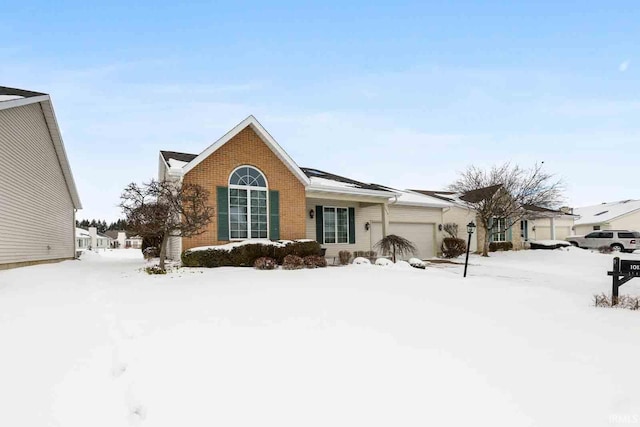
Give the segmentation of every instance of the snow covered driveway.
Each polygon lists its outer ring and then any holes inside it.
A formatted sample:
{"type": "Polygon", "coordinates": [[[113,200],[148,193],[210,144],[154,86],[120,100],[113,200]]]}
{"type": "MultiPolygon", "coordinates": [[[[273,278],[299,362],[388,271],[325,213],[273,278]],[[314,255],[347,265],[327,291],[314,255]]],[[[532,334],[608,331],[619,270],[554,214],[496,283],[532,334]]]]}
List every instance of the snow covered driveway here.
{"type": "MultiPolygon", "coordinates": [[[[184,269],[166,276],[149,276],[139,270],[145,264],[133,251],[121,250],[100,255],[85,254],[81,260],[0,272],[0,425],[5,426],[361,426],[598,426],[640,423],[640,374],[637,369],[640,352],[640,312],[592,308],[592,294],[611,291],[607,274],[612,257],[571,248],[566,251],[533,251],[496,254],[488,259],[473,257],[468,279],[461,278],[461,266],[441,265],[421,270],[366,266],[294,271],[256,271],[252,269],[184,269]]],[[[640,278],[623,286],[620,292],[640,294],[640,278]]]]}

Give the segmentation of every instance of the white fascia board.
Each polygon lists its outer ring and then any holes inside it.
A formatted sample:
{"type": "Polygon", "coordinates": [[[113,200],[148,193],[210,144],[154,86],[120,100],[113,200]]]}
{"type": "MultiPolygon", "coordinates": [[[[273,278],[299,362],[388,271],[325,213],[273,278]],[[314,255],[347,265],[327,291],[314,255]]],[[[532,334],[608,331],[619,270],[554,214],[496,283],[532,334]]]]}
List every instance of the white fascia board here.
{"type": "Polygon", "coordinates": [[[276,155],[287,167],[306,187],[310,184],[310,180],[293,160],[257,120],[252,114],[211,145],[190,162],[183,167],[183,173],[186,174],[208,157],[229,141],[249,125],[276,155]]]}
{"type": "Polygon", "coordinates": [[[38,96],[34,96],[16,99],[14,100],[4,101],[0,102],[0,110],[18,107],[35,103],[41,102],[50,101],[49,95],[40,95],[38,96]]]}
{"type": "Polygon", "coordinates": [[[425,207],[436,208],[443,209],[452,207],[452,205],[450,204],[442,204],[432,203],[424,202],[426,203],[412,202],[404,202],[398,201],[392,204],[395,206],[404,206],[425,207]]]}
{"type": "Polygon", "coordinates": [[[351,195],[360,195],[365,196],[378,197],[388,199],[396,196],[401,193],[389,192],[385,192],[374,190],[363,189],[357,188],[352,188],[344,187],[340,188],[327,186],[315,185],[311,185],[306,188],[306,192],[314,192],[331,193],[351,195]]]}
{"type": "Polygon", "coordinates": [[[53,142],[55,151],[57,155],[59,163],[62,169],[66,184],[74,205],[75,209],[82,209],[82,206],[66,152],[57,120],[50,98],[47,94],[42,97],[40,96],[31,98],[44,98],[40,103],[41,109],[48,127],[51,138],[53,142]]]}

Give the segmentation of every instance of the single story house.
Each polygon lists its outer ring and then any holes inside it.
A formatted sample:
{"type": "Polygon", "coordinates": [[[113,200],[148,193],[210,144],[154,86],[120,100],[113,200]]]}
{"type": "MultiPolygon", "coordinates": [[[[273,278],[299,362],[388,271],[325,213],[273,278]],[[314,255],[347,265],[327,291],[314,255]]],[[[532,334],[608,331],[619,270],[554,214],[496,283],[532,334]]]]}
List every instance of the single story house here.
{"type": "Polygon", "coordinates": [[[112,239],[111,246],[113,248],[125,248],[142,249],[142,244],[143,239],[142,237],[126,231],[118,230],[109,230],[104,233],[112,239]]]}
{"type": "MultiPolygon", "coordinates": [[[[570,235],[576,215],[564,210],[555,210],[532,205],[523,205],[523,218],[494,218],[489,242],[512,242],[514,249],[526,249],[531,240],[562,240],[570,235]]],[[[457,223],[459,228],[459,237],[466,238],[466,224],[472,221],[478,225],[476,212],[467,204],[477,202],[493,195],[501,189],[501,185],[494,185],[460,194],[447,191],[413,190],[418,193],[438,198],[451,203],[453,207],[444,209],[443,216],[444,223],[457,223]]],[[[478,226],[476,236],[471,243],[471,250],[475,251],[484,244],[485,231],[478,226]]]]}
{"type": "Polygon", "coordinates": [[[215,218],[202,234],[189,238],[174,236],[169,239],[168,258],[179,259],[182,251],[195,247],[224,244],[235,240],[258,239],[284,240],[315,239],[326,249],[328,257],[336,256],[339,251],[371,251],[379,239],[388,234],[397,234],[409,239],[417,246],[418,252],[414,255],[424,259],[437,255],[442,236],[443,210],[453,207],[450,202],[423,194],[362,182],[313,168],[301,168],[296,163],[253,116],[249,116],[198,155],[172,151],[160,151],[158,178],[198,184],[210,191],[209,203],[215,212],[215,218]]]}
{"type": "Polygon", "coordinates": [[[81,252],[88,249],[91,245],[91,236],[89,233],[89,231],[82,228],[76,227],[76,250],[81,252]]]}
{"type": "Polygon", "coordinates": [[[584,235],[593,231],[609,229],[640,231],[640,200],[631,200],[604,203],[597,205],[575,208],[573,212],[579,217],[575,222],[574,231],[573,235],[584,235]]]}
{"type": "Polygon", "coordinates": [[[0,176],[0,227],[2,234],[0,241],[0,269],[75,258],[76,242],[75,212],[82,207],[75,184],[50,96],[42,93],[0,86],[0,146],[2,150],[2,172],[0,176]]]}

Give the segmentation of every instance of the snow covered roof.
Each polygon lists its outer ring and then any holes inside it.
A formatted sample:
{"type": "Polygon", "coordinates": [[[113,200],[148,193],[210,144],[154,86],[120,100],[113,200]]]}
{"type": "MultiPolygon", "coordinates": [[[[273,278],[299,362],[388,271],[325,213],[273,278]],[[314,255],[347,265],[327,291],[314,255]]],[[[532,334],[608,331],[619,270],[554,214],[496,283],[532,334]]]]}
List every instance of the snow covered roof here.
{"type": "Polygon", "coordinates": [[[578,215],[581,217],[575,221],[575,225],[583,225],[605,223],[617,218],[639,210],[640,210],[640,200],[624,200],[622,201],[610,202],[592,206],[574,208],[574,214],[578,215]]]}
{"type": "Polygon", "coordinates": [[[76,227],[75,231],[76,233],[76,238],[90,238],[90,235],[88,231],[84,229],[76,227]]]}
{"type": "Polygon", "coordinates": [[[24,97],[23,96],[15,95],[4,95],[0,94],[0,102],[7,101],[9,101],[19,99],[24,99],[24,97]]]}
{"type": "Polygon", "coordinates": [[[444,208],[452,206],[453,203],[444,200],[436,197],[430,196],[416,192],[408,190],[394,190],[400,193],[397,197],[396,202],[392,204],[408,206],[418,206],[431,207],[444,208]]]}

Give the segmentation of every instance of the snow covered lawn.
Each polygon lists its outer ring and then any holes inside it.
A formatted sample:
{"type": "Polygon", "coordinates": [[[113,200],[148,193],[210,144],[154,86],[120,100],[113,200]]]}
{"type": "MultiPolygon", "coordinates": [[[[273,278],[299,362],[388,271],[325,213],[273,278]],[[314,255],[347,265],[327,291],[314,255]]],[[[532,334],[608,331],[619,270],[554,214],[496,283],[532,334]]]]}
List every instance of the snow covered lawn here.
{"type": "MultiPolygon", "coordinates": [[[[145,264],[136,251],[126,250],[84,255],[81,260],[0,272],[0,426],[266,426],[599,426],[640,423],[640,312],[592,307],[592,294],[610,291],[611,256],[571,248],[567,250],[497,253],[487,259],[472,257],[468,279],[462,279],[462,265],[429,265],[426,270],[356,266],[294,271],[259,271],[237,268],[183,269],[165,276],[150,276],[140,271],[145,264]]],[[[623,286],[620,292],[640,295],[640,278],[623,286]]]]}

